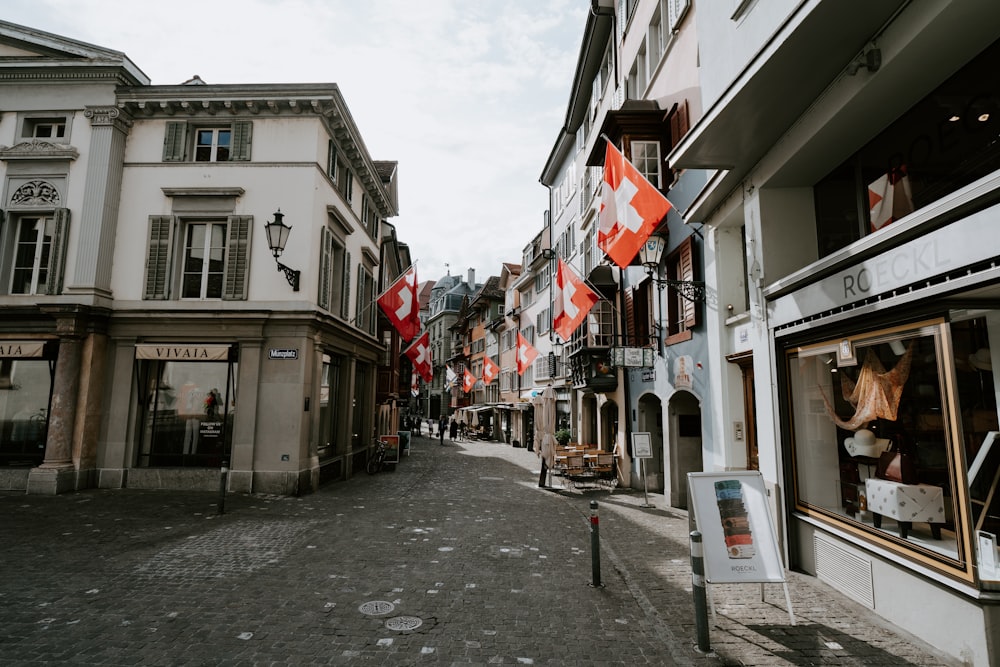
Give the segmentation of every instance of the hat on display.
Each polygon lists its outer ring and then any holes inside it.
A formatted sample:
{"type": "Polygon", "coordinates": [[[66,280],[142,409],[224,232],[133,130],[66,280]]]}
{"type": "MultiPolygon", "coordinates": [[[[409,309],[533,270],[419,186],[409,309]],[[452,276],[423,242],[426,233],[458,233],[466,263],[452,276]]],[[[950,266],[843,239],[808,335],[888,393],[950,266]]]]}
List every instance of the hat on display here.
{"type": "Polygon", "coordinates": [[[991,354],[989,348],[979,348],[975,353],[969,356],[969,363],[975,368],[979,370],[992,371],[991,354]]]}
{"type": "Polygon", "coordinates": [[[860,429],[855,432],[853,437],[849,437],[844,440],[844,447],[851,456],[856,456],[877,457],[882,453],[888,450],[891,444],[891,440],[887,438],[881,439],[876,437],[872,431],[867,429],[860,429]]]}

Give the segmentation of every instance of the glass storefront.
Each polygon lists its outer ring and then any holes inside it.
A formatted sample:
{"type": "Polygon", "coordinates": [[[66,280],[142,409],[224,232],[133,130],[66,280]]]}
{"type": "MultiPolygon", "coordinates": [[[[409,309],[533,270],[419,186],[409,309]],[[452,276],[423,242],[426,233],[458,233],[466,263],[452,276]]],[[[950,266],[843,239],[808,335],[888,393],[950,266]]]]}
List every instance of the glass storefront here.
{"type": "MultiPolygon", "coordinates": [[[[976,556],[976,544],[1000,533],[1000,494],[996,453],[988,451],[998,429],[997,386],[990,358],[990,340],[1000,341],[1000,311],[956,314],[951,318],[848,335],[787,349],[788,400],[790,407],[794,485],[797,510],[839,526],[864,538],[907,553],[910,557],[969,580],[973,575],[972,562],[998,561],[996,547],[976,556]]],[[[1000,579],[1000,574],[980,570],[980,579],[1000,579]]]]}
{"type": "MultiPolygon", "coordinates": [[[[0,466],[33,467],[42,463],[44,459],[50,398],[55,361],[42,358],[0,358],[0,466]]],[[[42,342],[33,344],[41,350],[42,342]]]]}
{"type": "Polygon", "coordinates": [[[140,359],[137,368],[138,396],[140,413],[139,426],[139,455],[137,464],[141,467],[219,467],[223,461],[228,459],[231,446],[232,430],[237,402],[235,393],[237,364],[224,358],[220,360],[174,360],[140,359]]]}

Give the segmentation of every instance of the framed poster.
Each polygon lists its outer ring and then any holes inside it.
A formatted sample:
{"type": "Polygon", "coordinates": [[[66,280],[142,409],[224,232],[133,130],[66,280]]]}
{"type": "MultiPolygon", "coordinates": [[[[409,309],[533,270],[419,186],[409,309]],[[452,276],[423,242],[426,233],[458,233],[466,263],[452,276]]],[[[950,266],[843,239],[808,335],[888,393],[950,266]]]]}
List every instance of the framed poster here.
{"type": "Polygon", "coordinates": [[[649,432],[636,432],[632,434],[633,457],[641,459],[652,458],[652,454],[651,437],[649,432]]]}
{"type": "Polygon", "coordinates": [[[785,575],[761,474],[757,471],[729,471],[731,472],[688,473],[688,482],[697,527],[702,536],[706,580],[710,583],[785,583],[785,575]]]}
{"type": "Polygon", "coordinates": [[[400,457],[400,437],[397,435],[380,435],[379,439],[385,443],[386,448],[385,463],[399,463],[400,457]]]}

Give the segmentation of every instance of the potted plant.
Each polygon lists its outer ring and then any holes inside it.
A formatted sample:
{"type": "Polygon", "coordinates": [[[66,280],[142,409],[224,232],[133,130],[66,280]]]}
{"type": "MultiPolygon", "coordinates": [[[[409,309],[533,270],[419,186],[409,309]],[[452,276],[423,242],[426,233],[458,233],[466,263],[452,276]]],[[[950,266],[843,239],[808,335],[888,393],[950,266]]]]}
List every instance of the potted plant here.
{"type": "Polygon", "coordinates": [[[570,441],[571,437],[571,431],[568,429],[561,429],[555,432],[555,437],[559,445],[565,447],[570,441]]]}

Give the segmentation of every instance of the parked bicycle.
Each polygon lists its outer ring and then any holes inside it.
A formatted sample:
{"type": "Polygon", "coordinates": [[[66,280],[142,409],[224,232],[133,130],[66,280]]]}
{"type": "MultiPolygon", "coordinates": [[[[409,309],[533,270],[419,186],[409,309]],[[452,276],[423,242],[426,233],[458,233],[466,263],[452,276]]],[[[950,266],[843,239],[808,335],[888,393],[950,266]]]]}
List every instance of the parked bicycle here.
{"type": "Polygon", "coordinates": [[[381,471],[385,465],[386,451],[386,443],[382,440],[378,438],[373,438],[373,451],[371,451],[366,465],[366,470],[368,474],[373,475],[381,471]]]}

